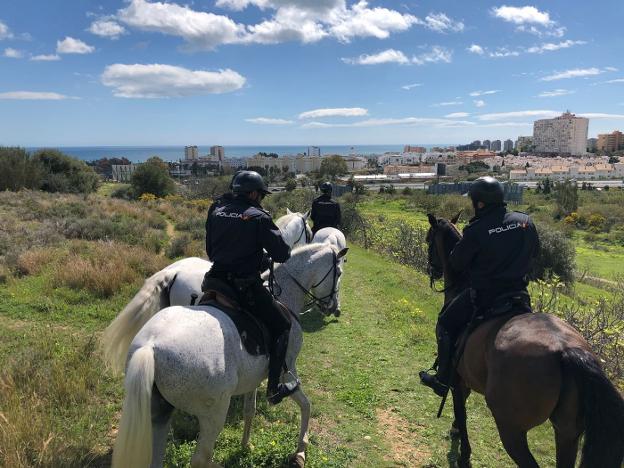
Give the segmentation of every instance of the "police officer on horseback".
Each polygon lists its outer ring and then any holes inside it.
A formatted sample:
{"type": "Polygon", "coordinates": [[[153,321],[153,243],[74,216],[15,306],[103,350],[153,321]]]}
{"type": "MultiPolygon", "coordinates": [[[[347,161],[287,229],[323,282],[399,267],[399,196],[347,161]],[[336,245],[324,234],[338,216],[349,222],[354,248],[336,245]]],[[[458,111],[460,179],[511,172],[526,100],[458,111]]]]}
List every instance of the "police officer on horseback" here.
{"type": "Polygon", "coordinates": [[[449,304],[444,306],[438,318],[436,329],[438,348],[438,361],[437,374],[432,375],[425,371],[420,373],[421,382],[434,390],[437,395],[444,396],[448,390],[454,370],[453,365],[454,346],[465,326],[477,316],[491,317],[503,311],[530,312],[530,301],[527,289],[528,283],[526,278],[532,261],[539,249],[539,241],[536,229],[529,216],[520,212],[507,211],[505,202],[503,185],[493,177],[481,177],[472,183],[469,192],[475,214],[463,231],[463,238],[456,244],[449,257],[450,267],[457,272],[467,272],[471,285],[455,297],[449,304]],[[503,303],[503,297],[515,300],[511,308],[509,302],[503,303]]]}
{"type": "Polygon", "coordinates": [[[331,198],[333,188],[331,182],[323,182],[320,187],[322,194],[314,200],[312,204],[311,217],[314,224],[312,230],[314,234],[319,230],[326,227],[331,227],[338,228],[341,221],[341,211],[339,203],[331,198]]]}
{"type": "Polygon", "coordinates": [[[238,293],[236,298],[243,307],[252,313],[269,328],[273,342],[270,348],[270,355],[267,394],[270,403],[276,404],[296,390],[298,382],[285,384],[279,382],[285,362],[290,330],[290,320],[283,314],[272,295],[264,286],[260,275],[269,261],[264,251],[275,261],[282,263],[290,258],[290,248],[283,239],[279,228],[274,224],[270,214],[263,209],[260,204],[264,197],[270,193],[262,177],[255,171],[239,171],[232,180],[231,186],[232,194],[220,197],[209,209],[206,224],[206,251],[213,264],[202,285],[202,290],[206,289],[210,279],[218,279],[238,293]]]}

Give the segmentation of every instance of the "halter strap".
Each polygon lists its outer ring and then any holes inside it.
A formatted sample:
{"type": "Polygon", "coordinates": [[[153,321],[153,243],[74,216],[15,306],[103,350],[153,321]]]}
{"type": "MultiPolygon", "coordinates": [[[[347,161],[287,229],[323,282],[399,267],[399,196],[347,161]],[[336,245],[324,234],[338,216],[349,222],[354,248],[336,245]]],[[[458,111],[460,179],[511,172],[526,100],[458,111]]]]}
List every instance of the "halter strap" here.
{"type": "Polygon", "coordinates": [[[303,226],[302,231],[297,239],[294,243],[293,245],[296,245],[301,239],[305,234],[306,244],[308,244],[312,240],[309,233],[308,233],[306,220],[305,220],[304,216],[299,216],[298,214],[298,216],[301,220],[303,224],[303,226]]]}

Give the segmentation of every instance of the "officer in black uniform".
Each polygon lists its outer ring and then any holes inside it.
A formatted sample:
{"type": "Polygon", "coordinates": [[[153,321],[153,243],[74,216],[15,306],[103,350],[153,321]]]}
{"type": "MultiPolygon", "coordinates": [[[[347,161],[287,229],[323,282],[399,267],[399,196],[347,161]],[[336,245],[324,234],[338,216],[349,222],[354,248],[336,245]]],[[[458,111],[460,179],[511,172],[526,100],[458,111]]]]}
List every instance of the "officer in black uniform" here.
{"type": "Polygon", "coordinates": [[[263,198],[270,193],[262,177],[255,171],[241,171],[235,175],[231,185],[233,194],[220,197],[209,209],[206,224],[206,248],[208,256],[213,264],[206,277],[222,280],[238,293],[238,299],[242,305],[257,316],[270,330],[273,341],[270,351],[269,374],[267,396],[271,404],[276,404],[296,390],[298,383],[280,384],[281,371],[284,367],[290,329],[290,323],[278,308],[272,295],[263,285],[260,275],[266,259],[263,248],[273,260],[282,263],[290,258],[290,248],[283,239],[280,230],[273,222],[272,218],[260,205],[263,198]]]}
{"type": "Polygon", "coordinates": [[[319,230],[326,227],[331,227],[338,228],[341,221],[341,212],[339,203],[331,198],[333,188],[331,182],[325,182],[320,185],[320,188],[322,195],[316,198],[312,203],[311,218],[314,224],[312,230],[314,234],[319,230]]]}
{"type": "Polygon", "coordinates": [[[525,297],[527,301],[526,310],[530,311],[526,276],[529,271],[532,259],[537,255],[539,248],[539,240],[536,228],[528,215],[520,212],[507,211],[504,201],[504,190],[502,184],[493,177],[481,177],[471,184],[469,192],[476,215],[463,230],[463,237],[455,246],[449,257],[449,263],[456,272],[468,271],[470,279],[470,286],[456,297],[449,305],[442,309],[436,328],[436,333],[438,344],[438,368],[436,376],[424,371],[419,374],[423,384],[432,388],[436,394],[443,396],[448,389],[452,370],[453,347],[461,332],[471,319],[476,308],[480,313],[487,313],[497,298],[504,294],[516,292],[525,297]]]}

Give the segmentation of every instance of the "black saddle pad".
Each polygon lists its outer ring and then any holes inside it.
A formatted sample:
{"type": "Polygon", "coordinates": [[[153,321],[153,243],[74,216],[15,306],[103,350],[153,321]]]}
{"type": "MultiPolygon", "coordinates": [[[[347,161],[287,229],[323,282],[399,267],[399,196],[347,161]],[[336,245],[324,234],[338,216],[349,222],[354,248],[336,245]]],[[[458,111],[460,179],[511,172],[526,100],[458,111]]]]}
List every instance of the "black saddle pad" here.
{"type": "Polygon", "coordinates": [[[249,354],[254,355],[269,355],[272,338],[268,328],[248,311],[242,308],[233,289],[223,282],[212,278],[198,304],[216,307],[230,317],[237,329],[241,338],[243,345],[249,354]],[[231,307],[217,300],[218,295],[224,295],[232,305],[231,307]]]}

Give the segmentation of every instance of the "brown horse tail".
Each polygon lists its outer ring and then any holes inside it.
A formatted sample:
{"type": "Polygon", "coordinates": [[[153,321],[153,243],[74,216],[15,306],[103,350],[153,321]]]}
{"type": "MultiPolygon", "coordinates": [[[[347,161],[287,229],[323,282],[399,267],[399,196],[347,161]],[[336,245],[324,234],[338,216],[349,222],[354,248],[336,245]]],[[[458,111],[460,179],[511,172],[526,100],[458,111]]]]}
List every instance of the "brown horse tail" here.
{"type": "Polygon", "coordinates": [[[624,460],[624,400],[618,390],[608,378],[604,372],[596,356],[589,351],[578,348],[565,350],[562,356],[564,371],[573,375],[578,386],[583,407],[584,429],[584,442],[582,452],[581,466],[607,468],[621,468],[624,460]]]}

